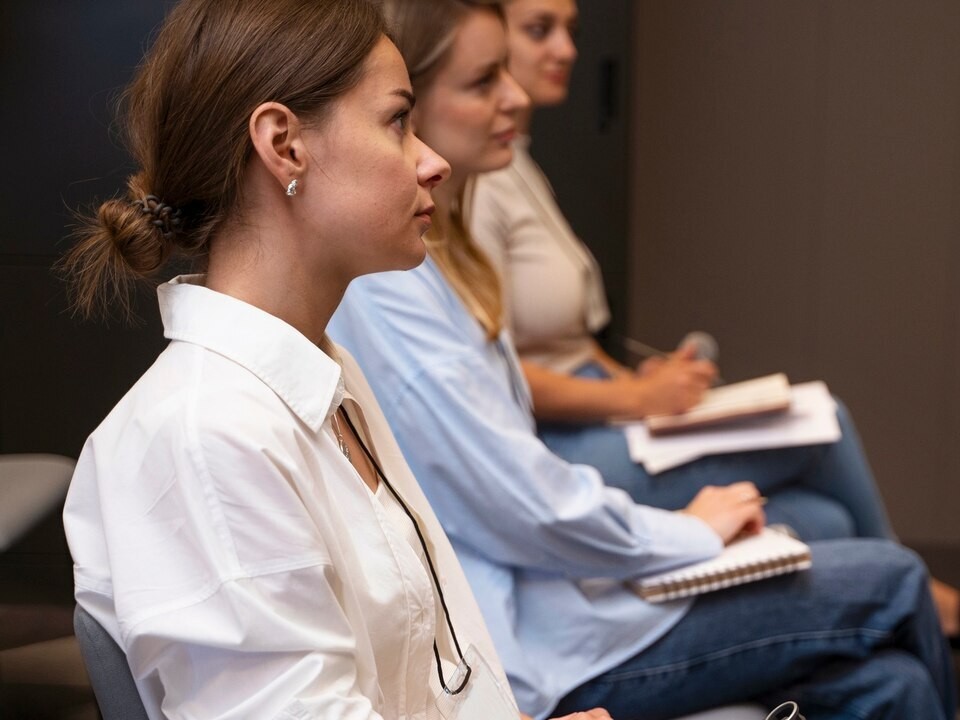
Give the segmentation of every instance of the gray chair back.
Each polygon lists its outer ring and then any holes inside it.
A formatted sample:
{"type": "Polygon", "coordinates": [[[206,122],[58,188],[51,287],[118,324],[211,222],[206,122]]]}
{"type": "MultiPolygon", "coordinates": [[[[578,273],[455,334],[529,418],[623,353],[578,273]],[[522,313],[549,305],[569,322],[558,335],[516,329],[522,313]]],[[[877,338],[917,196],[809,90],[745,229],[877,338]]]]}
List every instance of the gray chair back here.
{"type": "Polygon", "coordinates": [[[100,624],[83,608],[77,605],[74,612],[74,627],[82,655],[103,720],[149,720],[124,653],[100,624]]]}

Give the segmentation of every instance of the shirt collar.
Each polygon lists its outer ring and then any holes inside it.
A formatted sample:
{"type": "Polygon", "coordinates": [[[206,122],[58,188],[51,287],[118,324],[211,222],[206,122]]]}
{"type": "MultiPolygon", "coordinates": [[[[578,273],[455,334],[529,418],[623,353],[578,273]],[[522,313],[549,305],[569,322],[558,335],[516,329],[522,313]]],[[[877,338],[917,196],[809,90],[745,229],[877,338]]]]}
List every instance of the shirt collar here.
{"type": "Polygon", "coordinates": [[[246,368],[274,391],[294,413],[315,432],[339,406],[344,396],[344,386],[339,358],[332,343],[325,336],[320,348],[283,320],[236,298],[205,288],[203,275],[184,275],[158,287],[158,296],[165,337],[202,346],[246,368]]]}
{"type": "Polygon", "coordinates": [[[528,134],[517,134],[514,139],[513,144],[515,149],[525,152],[528,152],[531,144],[531,136],[528,134]]]}

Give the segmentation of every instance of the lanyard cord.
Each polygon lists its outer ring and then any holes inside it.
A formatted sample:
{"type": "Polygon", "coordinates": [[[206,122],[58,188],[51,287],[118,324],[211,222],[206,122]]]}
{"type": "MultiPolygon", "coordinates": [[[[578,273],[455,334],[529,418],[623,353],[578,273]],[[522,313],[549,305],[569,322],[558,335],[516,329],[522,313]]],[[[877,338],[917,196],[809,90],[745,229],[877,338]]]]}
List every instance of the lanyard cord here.
{"type": "Polygon", "coordinates": [[[366,457],[371,463],[380,479],[397,501],[411,522],[416,532],[438,595],[447,625],[460,660],[466,668],[466,672],[459,686],[452,690],[447,687],[442,670],[440,656],[435,637],[433,643],[433,650],[436,661],[438,675],[442,688],[447,694],[456,695],[463,691],[470,677],[472,670],[465,660],[451,620],[450,615],[432,559],[420,527],[406,503],[392,485],[368,448],[362,437],[357,431],[348,413],[344,409],[343,416],[366,457]]]}

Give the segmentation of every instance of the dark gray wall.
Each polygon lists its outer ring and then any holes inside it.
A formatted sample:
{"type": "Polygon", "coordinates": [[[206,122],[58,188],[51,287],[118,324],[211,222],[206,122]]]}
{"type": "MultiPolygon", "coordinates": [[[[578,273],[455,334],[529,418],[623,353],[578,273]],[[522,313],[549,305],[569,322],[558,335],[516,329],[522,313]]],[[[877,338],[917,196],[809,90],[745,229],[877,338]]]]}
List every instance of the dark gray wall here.
{"type": "Polygon", "coordinates": [[[666,346],[692,327],[711,330],[720,340],[724,376],[733,379],[784,369],[796,380],[823,378],[852,407],[895,522],[904,539],[919,542],[959,542],[960,402],[960,289],[960,5],[954,0],[814,0],[800,3],[783,0],[637,0],[635,10],[631,191],[630,328],[637,335],[666,346]]]}
{"type": "Polygon", "coordinates": [[[0,83],[4,97],[4,112],[0,114],[0,136],[3,140],[4,169],[0,182],[0,389],[0,453],[53,452],[76,457],[86,436],[158,353],[163,344],[154,303],[147,292],[139,305],[143,322],[135,328],[79,322],[68,317],[63,283],[50,270],[65,246],[72,210],[119,192],[130,165],[116,138],[111,136],[112,102],[141,57],[147,36],[162,16],[162,2],[132,3],[115,0],[81,3],[70,0],[8,0],[0,5],[0,83]]]}
{"type": "MultiPolygon", "coordinates": [[[[162,17],[162,2],[46,0],[4,0],[0,5],[0,87],[3,93],[3,111],[0,115],[3,166],[0,176],[0,453],[45,452],[77,457],[86,437],[161,350],[164,344],[153,297],[145,290],[136,302],[142,321],[137,327],[83,323],[69,317],[64,285],[50,269],[66,246],[72,210],[119,192],[130,165],[111,132],[113,97],[129,80],[151,30],[162,17]]],[[[72,603],[72,572],[59,515],[56,509],[14,546],[0,556],[0,603],[72,603]]]]}
{"type": "Polygon", "coordinates": [[[602,270],[613,317],[604,342],[614,354],[622,354],[618,337],[626,333],[628,317],[628,210],[630,195],[627,184],[630,166],[627,148],[630,124],[628,119],[631,64],[632,0],[583,0],[580,4],[579,58],[571,78],[570,100],[561,107],[537,110],[533,120],[531,153],[543,167],[573,228],[596,256],[602,270]]]}

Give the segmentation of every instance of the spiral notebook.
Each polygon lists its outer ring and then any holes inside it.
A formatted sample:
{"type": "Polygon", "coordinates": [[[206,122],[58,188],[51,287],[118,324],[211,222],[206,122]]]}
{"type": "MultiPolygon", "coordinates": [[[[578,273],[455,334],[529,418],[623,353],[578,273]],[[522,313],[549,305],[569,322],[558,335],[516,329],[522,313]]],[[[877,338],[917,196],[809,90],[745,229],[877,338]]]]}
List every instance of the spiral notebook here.
{"type": "Polygon", "coordinates": [[[721,589],[806,569],[811,566],[811,555],[809,546],[781,531],[767,527],[758,534],[729,544],[716,558],[673,571],[632,581],[631,586],[643,599],[652,602],[662,602],[710,592],[721,589]]]}

